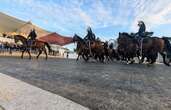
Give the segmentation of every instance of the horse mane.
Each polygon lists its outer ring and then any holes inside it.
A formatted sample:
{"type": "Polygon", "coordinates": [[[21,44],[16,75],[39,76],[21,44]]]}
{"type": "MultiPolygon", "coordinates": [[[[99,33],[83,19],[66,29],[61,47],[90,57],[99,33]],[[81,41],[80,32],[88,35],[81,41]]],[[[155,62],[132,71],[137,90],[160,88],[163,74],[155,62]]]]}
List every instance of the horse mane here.
{"type": "Polygon", "coordinates": [[[121,34],[131,38],[133,37],[129,34],[125,32],[121,33],[121,34]]]}
{"type": "Polygon", "coordinates": [[[119,33],[127,37],[132,38],[134,37],[132,36],[126,32],[122,32],[124,33],[119,33]]]}
{"type": "Polygon", "coordinates": [[[82,39],[84,38],[82,38],[76,34],[75,34],[81,43],[82,42],[86,42],[82,39]]]}
{"type": "Polygon", "coordinates": [[[14,35],[14,37],[19,37],[24,39],[27,40],[24,36],[17,34],[19,35],[14,35]]]}

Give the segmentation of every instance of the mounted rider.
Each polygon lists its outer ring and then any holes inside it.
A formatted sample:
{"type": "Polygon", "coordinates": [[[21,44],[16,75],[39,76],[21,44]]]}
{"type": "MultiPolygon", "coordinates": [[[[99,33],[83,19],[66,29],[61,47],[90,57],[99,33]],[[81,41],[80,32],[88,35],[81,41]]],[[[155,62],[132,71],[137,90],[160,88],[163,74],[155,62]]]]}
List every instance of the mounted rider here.
{"type": "Polygon", "coordinates": [[[96,40],[96,36],[95,35],[92,31],[91,27],[89,26],[87,29],[87,34],[84,38],[84,40],[86,43],[86,44],[90,51],[90,55],[92,55],[91,49],[90,46],[91,43],[96,40]]]}
{"type": "Polygon", "coordinates": [[[84,39],[87,43],[87,41],[93,42],[91,41],[95,41],[96,37],[94,33],[92,31],[91,27],[88,27],[87,30],[87,34],[84,39]]]}
{"type": "Polygon", "coordinates": [[[33,45],[37,37],[37,35],[35,29],[32,29],[29,34],[27,38],[28,42],[28,43],[30,46],[33,45]]]}
{"type": "Polygon", "coordinates": [[[138,32],[137,32],[135,37],[138,38],[144,38],[145,37],[146,27],[145,23],[142,21],[138,21],[138,24],[139,28],[138,32]]]}
{"type": "Polygon", "coordinates": [[[153,34],[153,32],[146,32],[146,26],[144,22],[142,21],[138,21],[139,30],[138,31],[135,35],[134,38],[135,38],[139,48],[138,48],[140,51],[141,57],[142,55],[142,49],[143,43],[143,39],[147,37],[151,37],[153,34]]]}

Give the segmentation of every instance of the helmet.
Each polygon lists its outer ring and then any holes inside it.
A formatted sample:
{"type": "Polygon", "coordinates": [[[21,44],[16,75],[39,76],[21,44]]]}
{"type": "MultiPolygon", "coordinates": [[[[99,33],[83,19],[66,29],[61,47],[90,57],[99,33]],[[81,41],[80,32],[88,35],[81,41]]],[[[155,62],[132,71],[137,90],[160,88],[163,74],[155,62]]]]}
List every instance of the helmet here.
{"type": "Polygon", "coordinates": [[[144,22],[142,21],[138,21],[138,26],[141,26],[139,25],[144,24],[144,22]]]}
{"type": "Polygon", "coordinates": [[[88,32],[91,32],[92,31],[90,25],[87,29],[88,32]]]}

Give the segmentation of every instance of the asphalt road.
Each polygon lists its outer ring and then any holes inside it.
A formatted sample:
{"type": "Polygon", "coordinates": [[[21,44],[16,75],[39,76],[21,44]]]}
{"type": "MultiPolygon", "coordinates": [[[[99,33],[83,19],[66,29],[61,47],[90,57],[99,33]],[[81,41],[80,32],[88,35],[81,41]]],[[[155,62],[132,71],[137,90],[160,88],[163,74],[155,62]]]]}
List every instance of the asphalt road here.
{"type": "Polygon", "coordinates": [[[12,57],[9,58],[5,57],[0,57],[0,72],[8,75],[36,86],[67,98],[72,100],[93,110],[171,110],[171,67],[168,67],[162,64],[149,65],[141,64],[136,64],[128,65],[124,63],[118,62],[111,62],[103,64],[104,63],[90,62],[78,61],[66,59],[48,59],[47,61],[43,59],[38,60],[34,60],[23,59],[12,57]]]}

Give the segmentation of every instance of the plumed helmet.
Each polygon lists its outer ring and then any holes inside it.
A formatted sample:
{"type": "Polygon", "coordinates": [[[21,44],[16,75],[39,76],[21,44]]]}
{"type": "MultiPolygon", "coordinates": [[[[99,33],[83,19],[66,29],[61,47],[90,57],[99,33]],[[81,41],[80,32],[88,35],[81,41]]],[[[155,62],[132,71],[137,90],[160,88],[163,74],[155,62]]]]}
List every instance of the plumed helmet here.
{"type": "Polygon", "coordinates": [[[88,32],[91,32],[92,31],[90,25],[87,29],[88,32]]]}
{"type": "Polygon", "coordinates": [[[141,25],[145,23],[142,21],[138,21],[138,25],[141,25]]]}

